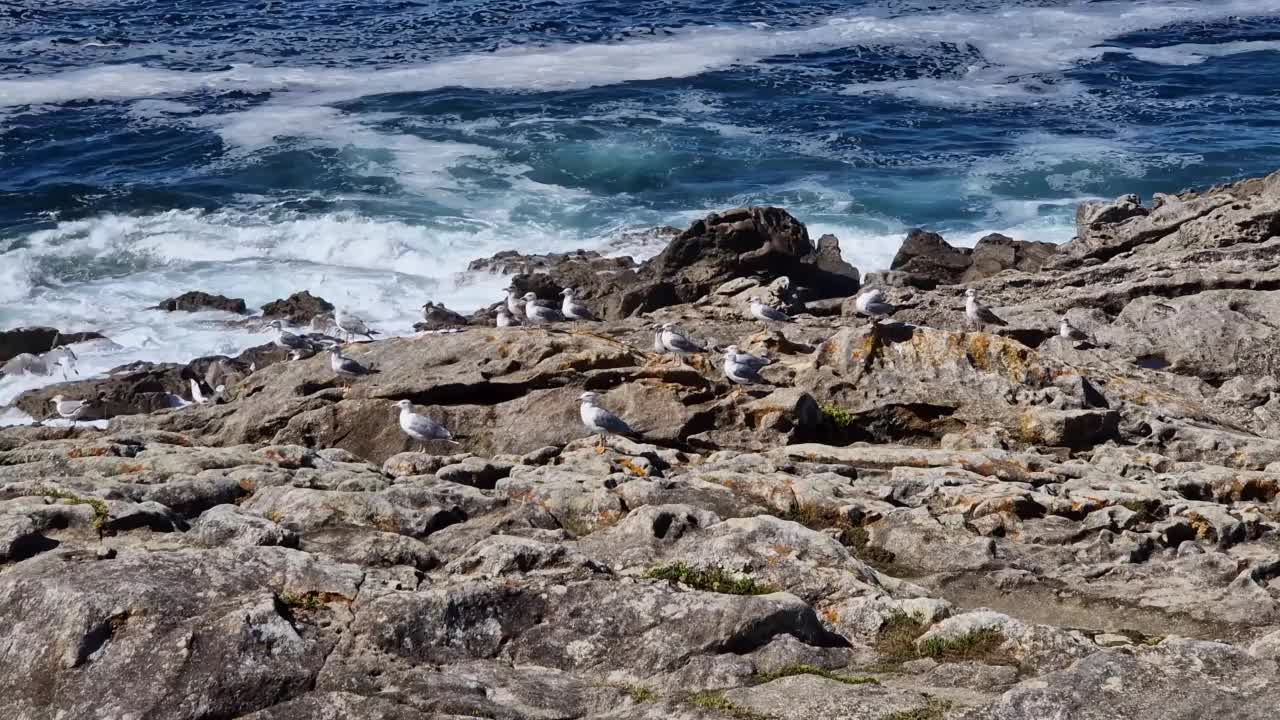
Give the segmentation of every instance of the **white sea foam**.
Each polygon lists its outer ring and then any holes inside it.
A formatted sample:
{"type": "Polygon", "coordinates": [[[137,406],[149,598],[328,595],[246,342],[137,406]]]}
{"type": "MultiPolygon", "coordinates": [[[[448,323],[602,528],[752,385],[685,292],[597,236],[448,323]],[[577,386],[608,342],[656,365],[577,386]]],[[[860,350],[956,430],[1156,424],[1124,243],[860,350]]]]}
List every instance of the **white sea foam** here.
{"type": "Polygon", "coordinates": [[[1235,41],[1213,44],[1187,43],[1161,47],[1145,48],[1106,48],[1112,51],[1129,54],[1139,60],[1157,64],[1181,66],[1200,64],[1211,58],[1224,57],[1239,54],[1257,52],[1280,51],[1280,41],[1235,41]]]}
{"type": "Polygon", "coordinates": [[[620,42],[563,44],[458,55],[429,63],[376,70],[239,65],[213,72],[186,72],[127,64],[89,68],[61,73],[0,79],[0,106],[57,104],[77,100],[114,100],[207,93],[285,91],[289,104],[329,105],[378,94],[429,91],[449,87],[520,91],[553,91],[667,78],[681,78],[778,56],[864,46],[888,46],[942,53],[945,47],[969,47],[981,52],[981,60],[960,73],[855,85],[849,92],[891,92],[923,101],[945,103],[1018,99],[1031,100],[1075,91],[1070,84],[1047,84],[1040,74],[1057,73],[1099,56],[1106,49],[1100,43],[1133,32],[1181,22],[1210,22],[1234,16],[1280,16],[1280,6],[1272,0],[1225,0],[1218,2],[1089,3],[1062,7],[1017,7],[989,12],[940,12],[894,15],[874,7],[859,15],[835,17],[819,25],[792,31],[747,26],[689,28],[661,38],[635,38],[620,42]]]}

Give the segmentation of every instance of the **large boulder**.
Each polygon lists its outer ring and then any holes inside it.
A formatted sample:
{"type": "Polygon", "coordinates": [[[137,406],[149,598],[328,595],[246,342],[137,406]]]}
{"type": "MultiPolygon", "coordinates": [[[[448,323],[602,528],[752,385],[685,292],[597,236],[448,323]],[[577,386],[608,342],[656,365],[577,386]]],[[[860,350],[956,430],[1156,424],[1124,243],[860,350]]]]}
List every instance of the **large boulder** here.
{"type": "Polygon", "coordinates": [[[217,310],[243,315],[246,311],[246,305],[243,299],[234,298],[206,293],[201,291],[190,291],[176,297],[170,298],[160,302],[155,309],[172,312],[176,311],[195,312],[210,310],[217,310]]]}
{"type": "Polygon", "coordinates": [[[309,323],[313,317],[334,312],[334,306],[323,298],[311,295],[309,291],[303,291],[294,294],[285,299],[279,299],[262,306],[263,316],[266,320],[281,319],[293,325],[303,325],[309,323]]]}
{"type": "Polygon", "coordinates": [[[0,332],[0,364],[22,354],[39,355],[57,347],[95,339],[104,339],[104,336],[96,332],[65,333],[50,327],[24,327],[0,332]]]}
{"type": "Polygon", "coordinates": [[[981,238],[973,249],[953,247],[939,234],[919,229],[912,229],[891,262],[891,270],[903,274],[904,283],[927,289],[939,284],[948,285],[966,283],[992,276],[1008,269],[1036,271],[1058,250],[1054,243],[1021,241],[996,233],[981,238]]]}
{"type": "Polygon", "coordinates": [[[831,238],[814,247],[804,224],[779,207],[748,207],[707,215],[674,238],[661,253],[634,269],[596,257],[572,257],[537,272],[518,275],[512,282],[522,292],[533,292],[543,298],[552,298],[563,287],[572,286],[606,318],[622,318],[700,299],[730,280],[752,276],[764,284],[785,276],[810,299],[841,297],[854,294],[859,286],[857,271],[840,259],[838,242],[831,238]]]}

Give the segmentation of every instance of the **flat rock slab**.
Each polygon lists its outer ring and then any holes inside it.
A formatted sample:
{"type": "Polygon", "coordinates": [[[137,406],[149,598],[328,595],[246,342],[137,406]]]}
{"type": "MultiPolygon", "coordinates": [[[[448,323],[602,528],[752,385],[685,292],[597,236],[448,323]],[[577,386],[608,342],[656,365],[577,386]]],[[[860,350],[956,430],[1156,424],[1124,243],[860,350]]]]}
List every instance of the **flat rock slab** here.
{"type": "Polygon", "coordinates": [[[880,718],[897,713],[907,713],[928,708],[928,698],[921,693],[909,690],[887,687],[872,683],[850,684],[813,675],[797,675],[779,679],[757,686],[732,690],[725,693],[725,700],[753,712],[785,720],[810,720],[817,717],[826,720],[863,720],[867,718],[880,718]]]}

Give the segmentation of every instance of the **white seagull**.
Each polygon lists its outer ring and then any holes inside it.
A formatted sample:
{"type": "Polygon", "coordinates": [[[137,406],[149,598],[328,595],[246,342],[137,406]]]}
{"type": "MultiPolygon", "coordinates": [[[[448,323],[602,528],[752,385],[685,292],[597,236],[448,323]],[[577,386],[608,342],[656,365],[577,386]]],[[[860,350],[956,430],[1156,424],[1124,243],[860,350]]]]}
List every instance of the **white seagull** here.
{"type": "Polygon", "coordinates": [[[757,297],[752,297],[750,303],[750,314],[756,319],[767,322],[791,322],[791,318],[784,313],[763,302],[757,297]]]}
{"type": "Polygon", "coordinates": [[[738,385],[764,384],[765,380],[759,375],[759,369],[771,363],[768,359],[750,354],[740,352],[736,345],[731,345],[725,350],[723,369],[725,375],[729,380],[738,385]]]}
{"type": "Polygon", "coordinates": [[[968,321],[981,327],[988,325],[1004,326],[1008,323],[998,316],[978,300],[976,289],[971,288],[965,291],[966,301],[965,311],[968,321]]]}
{"type": "Polygon", "coordinates": [[[654,330],[653,351],[658,354],[665,354],[667,350],[663,342],[663,329],[659,326],[653,326],[654,330]]]}
{"type": "Polygon", "coordinates": [[[513,286],[506,289],[506,303],[508,312],[517,320],[523,320],[525,316],[524,309],[524,299],[518,294],[518,290],[513,286]]]}
{"type": "Polygon", "coordinates": [[[552,308],[540,304],[535,294],[530,292],[523,296],[525,303],[524,313],[529,322],[533,324],[548,324],[562,320],[561,314],[552,308]]]}
{"type": "Polygon", "coordinates": [[[666,350],[678,354],[700,353],[705,352],[705,348],[693,341],[673,323],[664,323],[661,327],[661,342],[666,350]]]}
{"type": "Polygon", "coordinates": [[[638,435],[628,424],[616,415],[598,405],[599,396],[593,392],[584,392],[579,397],[581,419],[584,425],[590,432],[599,436],[597,452],[603,452],[605,436],[612,434],[628,436],[638,435]]]}
{"type": "Polygon", "coordinates": [[[371,330],[364,321],[358,316],[346,313],[340,308],[335,308],[334,321],[337,327],[345,332],[348,336],[348,340],[355,335],[363,335],[372,341],[374,334],[378,334],[376,330],[371,330]]]}
{"type": "Polygon", "coordinates": [[[399,425],[403,432],[411,438],[422,443],[425,452],[426,442],[433,440],[443,440],[452,445],[458,445],[447,428],[427,417],[412,412],[412,403],[408,400],[400,400],[395,404],[400,408],[399,419],[399,425]]]}
{"type": "Polygon", "coordinates": [[[372,369],[361,364],[357,361],[343,355],[340,349],[335,347],[329,350],[331,370],[341,378],[351,379],[377,372],[372,369]]]}
{"type": "Polygon", "coordinates": [[[78,419],[87,408],[87,403],[82,400],[70,400],[59,394],[54,396],[50,401],[55,405],[56,411],[60,417],[71,420],[74,428],[78,419]]]}
{"type": "Polygon", "coordinates": [[[1092,338],[1084,331],[1076,328],[1065,315],[1060,321],[1059,336],[1072,341],[1092,342],[1092,338]]]}
{"type": "Polygon", "coordinates": [[[498,309],[496,320],[496,327],[503,328],[515,326],[519,324],[512,314],[507,308],[503,307],[498,309]]]}
{"type": "Polygon", "coordinates": [[[897,310],[896,306],[883,301],[883,293],[879,288],[869,290],[858,296],[855,302],[855,307],[858,313],[872,318],[875,320],[892,315],[897,310]]]}
{"type": "Polygon", "coordinates": [[[316,351],[312,343],[307,339],[284,329],[282,321],[278,320],[274,320],[268,325],[277,331],[277,336],[274,342],[279,347],[293,351],[299,351],[305,353],[312,354],[316,351]]]}
{"type": "Polygon", "coordinates": [[[574,289],[566,287],[561,292],[563,299],[561,310],[564,317],[569,320],[590,321],[598,320],[585,305],[579,302],[574,299],[574,289]]]}

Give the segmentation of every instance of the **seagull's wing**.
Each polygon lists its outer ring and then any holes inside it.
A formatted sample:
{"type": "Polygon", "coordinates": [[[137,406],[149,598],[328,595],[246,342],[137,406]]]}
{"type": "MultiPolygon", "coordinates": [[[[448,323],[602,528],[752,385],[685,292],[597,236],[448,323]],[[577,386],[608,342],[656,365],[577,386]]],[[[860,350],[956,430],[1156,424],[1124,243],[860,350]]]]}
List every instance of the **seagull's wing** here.
{"type": "Polygon", "coordinates": [[[986,306],[981,304],[977,304],[976,309],[980,320],[985,323],[993,325],[1006,326],[1007,322],[998,316],[986,306]]]}
{"type": "Polygon", "coordinates": [[[760,368],[769,365],[772,361],[768,358],[747,353],[738,353],[733,359],[735,363],[748,366],[754,368],[760,368]]]}
{"type": "Polygon", "coordinates": [[[704,352],[704,348],[691,340],[691,339],[681,333],[675,331],[671,331],[663,335],[664,344],[670,349],[677,352],[694,353],[704,352]]]}
{"type": "Polygon", "coordinates": [[[605,409],[597,407],[593,409],[593,423],[598,427],[612,434],[627,435],[636,434],[625,421],[605,409]]]}
{"type": "Polygon", "coordinates": [[[578,303],[571,303],[569,307],[571,314],[574,319],[585,320],[597,320],[593,314],[585,305],[578,303]]]}
{"type": "Polygon", "coordinates": [[[769,320],[779,322],[788,322],[792,319],[788,315],[768,305],[760,305],[760,312],[763,317],[769,320]]]}
{"type": "Polygon", "coordinates": [[[420,415],[414,414],[410,416],[408,423],[414,432],[426,438],[435,439],[451,440],[452,436],[448,429],[427,417],[420,415]]]}
{"type": "Polygon", "coordinates": [[[339,362],[339,366],[338,371],[342,373],[357,375],[369,374],[369,369],[364,366],[354,359],[342,357],[339,362]]]}
{"type": "Polygon", "coordinates": [[[732,380],[741,384],[763,384],[764,380],[759,374],[757,368],[743,363],[731,361],[725,365],[725,373],[732,380]]]}
{"type": "Polygon", "coordinates": [[[888,303],[872,301],[865,304],[865,313],[869,315],[891,315],[898,309],[893,305],[888,303]]]}

